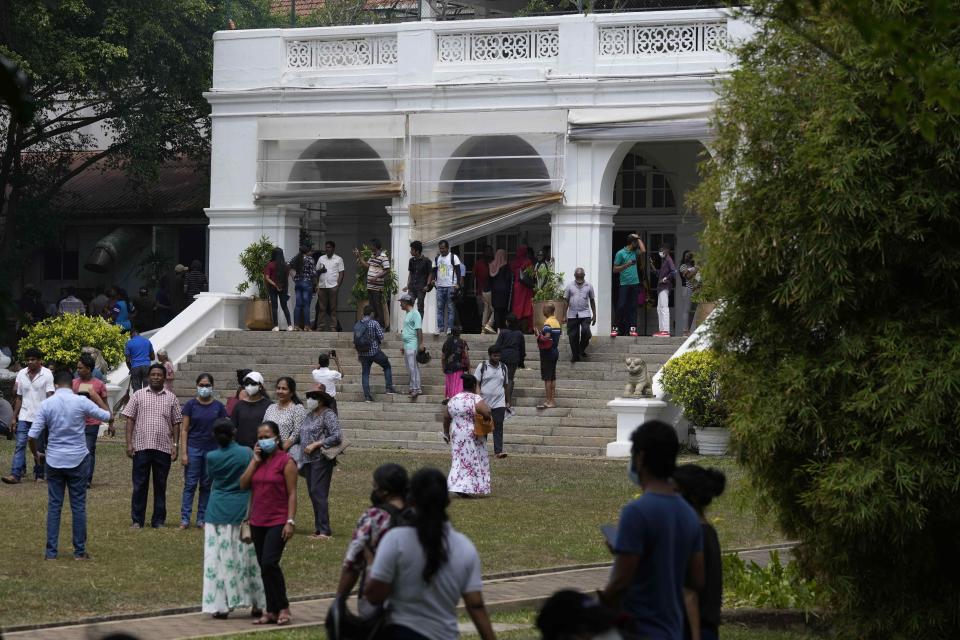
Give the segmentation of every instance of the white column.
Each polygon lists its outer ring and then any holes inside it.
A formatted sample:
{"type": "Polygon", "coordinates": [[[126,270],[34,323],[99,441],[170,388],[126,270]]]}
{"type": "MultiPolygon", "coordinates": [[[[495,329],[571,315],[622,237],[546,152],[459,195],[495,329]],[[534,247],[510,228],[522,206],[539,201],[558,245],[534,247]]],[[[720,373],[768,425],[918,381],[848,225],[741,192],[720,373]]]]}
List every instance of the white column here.
{"type": "Polygon", "coordinates": [[[572,281],[575,269],[581,266],[585,271],[587,281],[592,284],[596,292],[598,317],[594,335],[609,333],[611,325],[611,304],[610,295],[612,284],[611,280],[613,217],[619,208],[611,205],[592,204],[560,206],[551,216],[551,240],[552,250],[558,271],[563,272],[565,281],[572,281]]]}
{"type": "Polygon", "coordinates": [[[406,285],[410,238],[410,218],[409,211],[406,207],[398,206],[390,206],[385,208],[391,216],[391,242],[390,247],[391,267],[397,272],[400,292],[392,298],[389,312],[391,329],[398,334],[401,327],[400,319],[401,313],[399,302],[399,296],[406,285]]]}
{"type": "Polygon", "coordinates": [[[235,293],[237,285],[245,280],[244,272],[239,263],[239,254],[249,245],[265,235],[284,250],[286,255],[293,256],[298,250],[300,211],[288,211],[283,207],[254,207],[216,208],[212,207],[205,210],[209,220],[209,287],[211,292],[235,293]]]}

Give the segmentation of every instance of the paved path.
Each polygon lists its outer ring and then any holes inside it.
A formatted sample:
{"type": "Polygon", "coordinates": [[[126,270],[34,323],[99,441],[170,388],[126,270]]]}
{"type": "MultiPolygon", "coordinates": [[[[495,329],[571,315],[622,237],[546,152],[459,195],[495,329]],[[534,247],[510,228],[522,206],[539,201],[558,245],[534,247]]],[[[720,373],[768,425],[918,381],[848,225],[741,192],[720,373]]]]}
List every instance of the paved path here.
{"type": "MultiPolygon", "coordinates": [[[[208,614],[194,613],[163,615],[95,623],[52,627],[28,631],[6,633],[2,636],[8,640],[98,640],[113,633],[124,632],[135,634],[140,640],[169,640],[204,637],[276,629],[273,625],[262,627],[253,626],[249,617],[236,615],[227,620],[213,620],[208,614]]],[[[505,609],[537,606],[557,590],[568,588],[589,592],[602,587],[606,581],[610,566],[604,565],[585,568],[553,571],[521,576],[489,579],[484,581],[484,599],[491,609],[505,609]]],[[[318,625],[324,622],[330,598],[320,598],[291,603],[292,627],[318,625]]],[[[769,552],[768,548],[740,552],[741,557],[765,565],[769,552]]],[[[789,551],[780,550],[781,561],[785,563],[789,558],[789,551]]]]}

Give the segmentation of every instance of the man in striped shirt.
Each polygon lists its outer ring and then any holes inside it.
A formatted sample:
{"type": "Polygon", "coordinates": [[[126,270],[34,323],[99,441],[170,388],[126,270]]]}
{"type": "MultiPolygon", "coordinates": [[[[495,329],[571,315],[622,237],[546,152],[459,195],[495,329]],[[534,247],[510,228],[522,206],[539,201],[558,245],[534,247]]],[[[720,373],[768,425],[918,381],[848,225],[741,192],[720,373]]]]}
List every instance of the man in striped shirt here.
{"type": "Polygon", "coordinates": [[[390,276],[390,261],[379,239],[374,238],[369,242],[372,249],[372,255],[369,260],[365,260],[359,250],[354,249],[354,254],[359,265],[368,269],[366,283],[369,304],[374,308],[374,318],[385,330],[389,331],[389,324],[386,320],[385,310],[387,302],[384,289],[387,280],[390,276]]]}
{"type": "Polygon", "coordinates": [[[154,501],[151,525],[154,529],[164,526],[166,514],[166,483],[172,461],[176,461],[182,416],[180,404],[173,393],[165,389],[166,370],[162,364],[156,363],[150,366],[148,376],[149,386],[134,393],[122,413],[127,421],[125,430],[127,454],[133,461],[133,491],[131,503],[132,529],[144,528],[146,504],[151,474],[154,480],[154,501]]]}

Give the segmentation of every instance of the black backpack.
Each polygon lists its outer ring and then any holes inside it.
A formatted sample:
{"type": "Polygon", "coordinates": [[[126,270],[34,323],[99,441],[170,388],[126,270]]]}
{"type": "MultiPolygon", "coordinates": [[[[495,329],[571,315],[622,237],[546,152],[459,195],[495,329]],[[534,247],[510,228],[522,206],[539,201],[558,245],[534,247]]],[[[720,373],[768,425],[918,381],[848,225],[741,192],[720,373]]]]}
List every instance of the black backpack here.
{"type": "Polygon", "coordinates": [[[367,352],[372,348],[373,343],[369,336],[369,325],[362,320],[355,322],[353,330],[353,342],[355,347],[358,352],[367,352]]]}

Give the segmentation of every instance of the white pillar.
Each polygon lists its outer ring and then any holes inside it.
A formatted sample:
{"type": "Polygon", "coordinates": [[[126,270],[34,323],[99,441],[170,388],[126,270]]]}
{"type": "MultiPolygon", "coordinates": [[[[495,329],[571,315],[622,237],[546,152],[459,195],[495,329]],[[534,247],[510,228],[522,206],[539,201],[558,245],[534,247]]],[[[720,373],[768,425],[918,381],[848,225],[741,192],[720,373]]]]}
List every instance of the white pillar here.
{"type": "MultiPolygon", "coordinates": [[[[390,206],[385,208],[391,216],[391,241],[390,248],[391,266],[398,275],[400,294],[406,285],[408,275],[407,270],[409,257],[410,231],[410,217],[408,208],[400,206],[390,206]]],[[[393,296],[389,312],[391,329],[398,334],[401,327],[400,317],[399,294],[393,296]]]]}
{"type": "Polygon", "coordinates": [[[590,204],[560,206],[551,216],[551,238],[552,250],[558,271],[562,272],[566,282],[572,281],[575,269],[581,266],[585,271],[587,281],[592,284],[596,292],[598,317],[594,335],[609,333],[611,325],[612,249],[613,217],[619,208],[611,205],[590,204]]]}
{"type": "Polygon", "coordinates": [[[285,254],[292,257],[298,250],[300,219],[300,211],[287,211],[285,207],[255,207],[211,208],[205,210],[209,220],[209,287],[211,292],[235,293],[237,285],[245,280],[243,269],[239,263],[239,254],[249,245],[265,235],[284,250],[285,254]]]}

